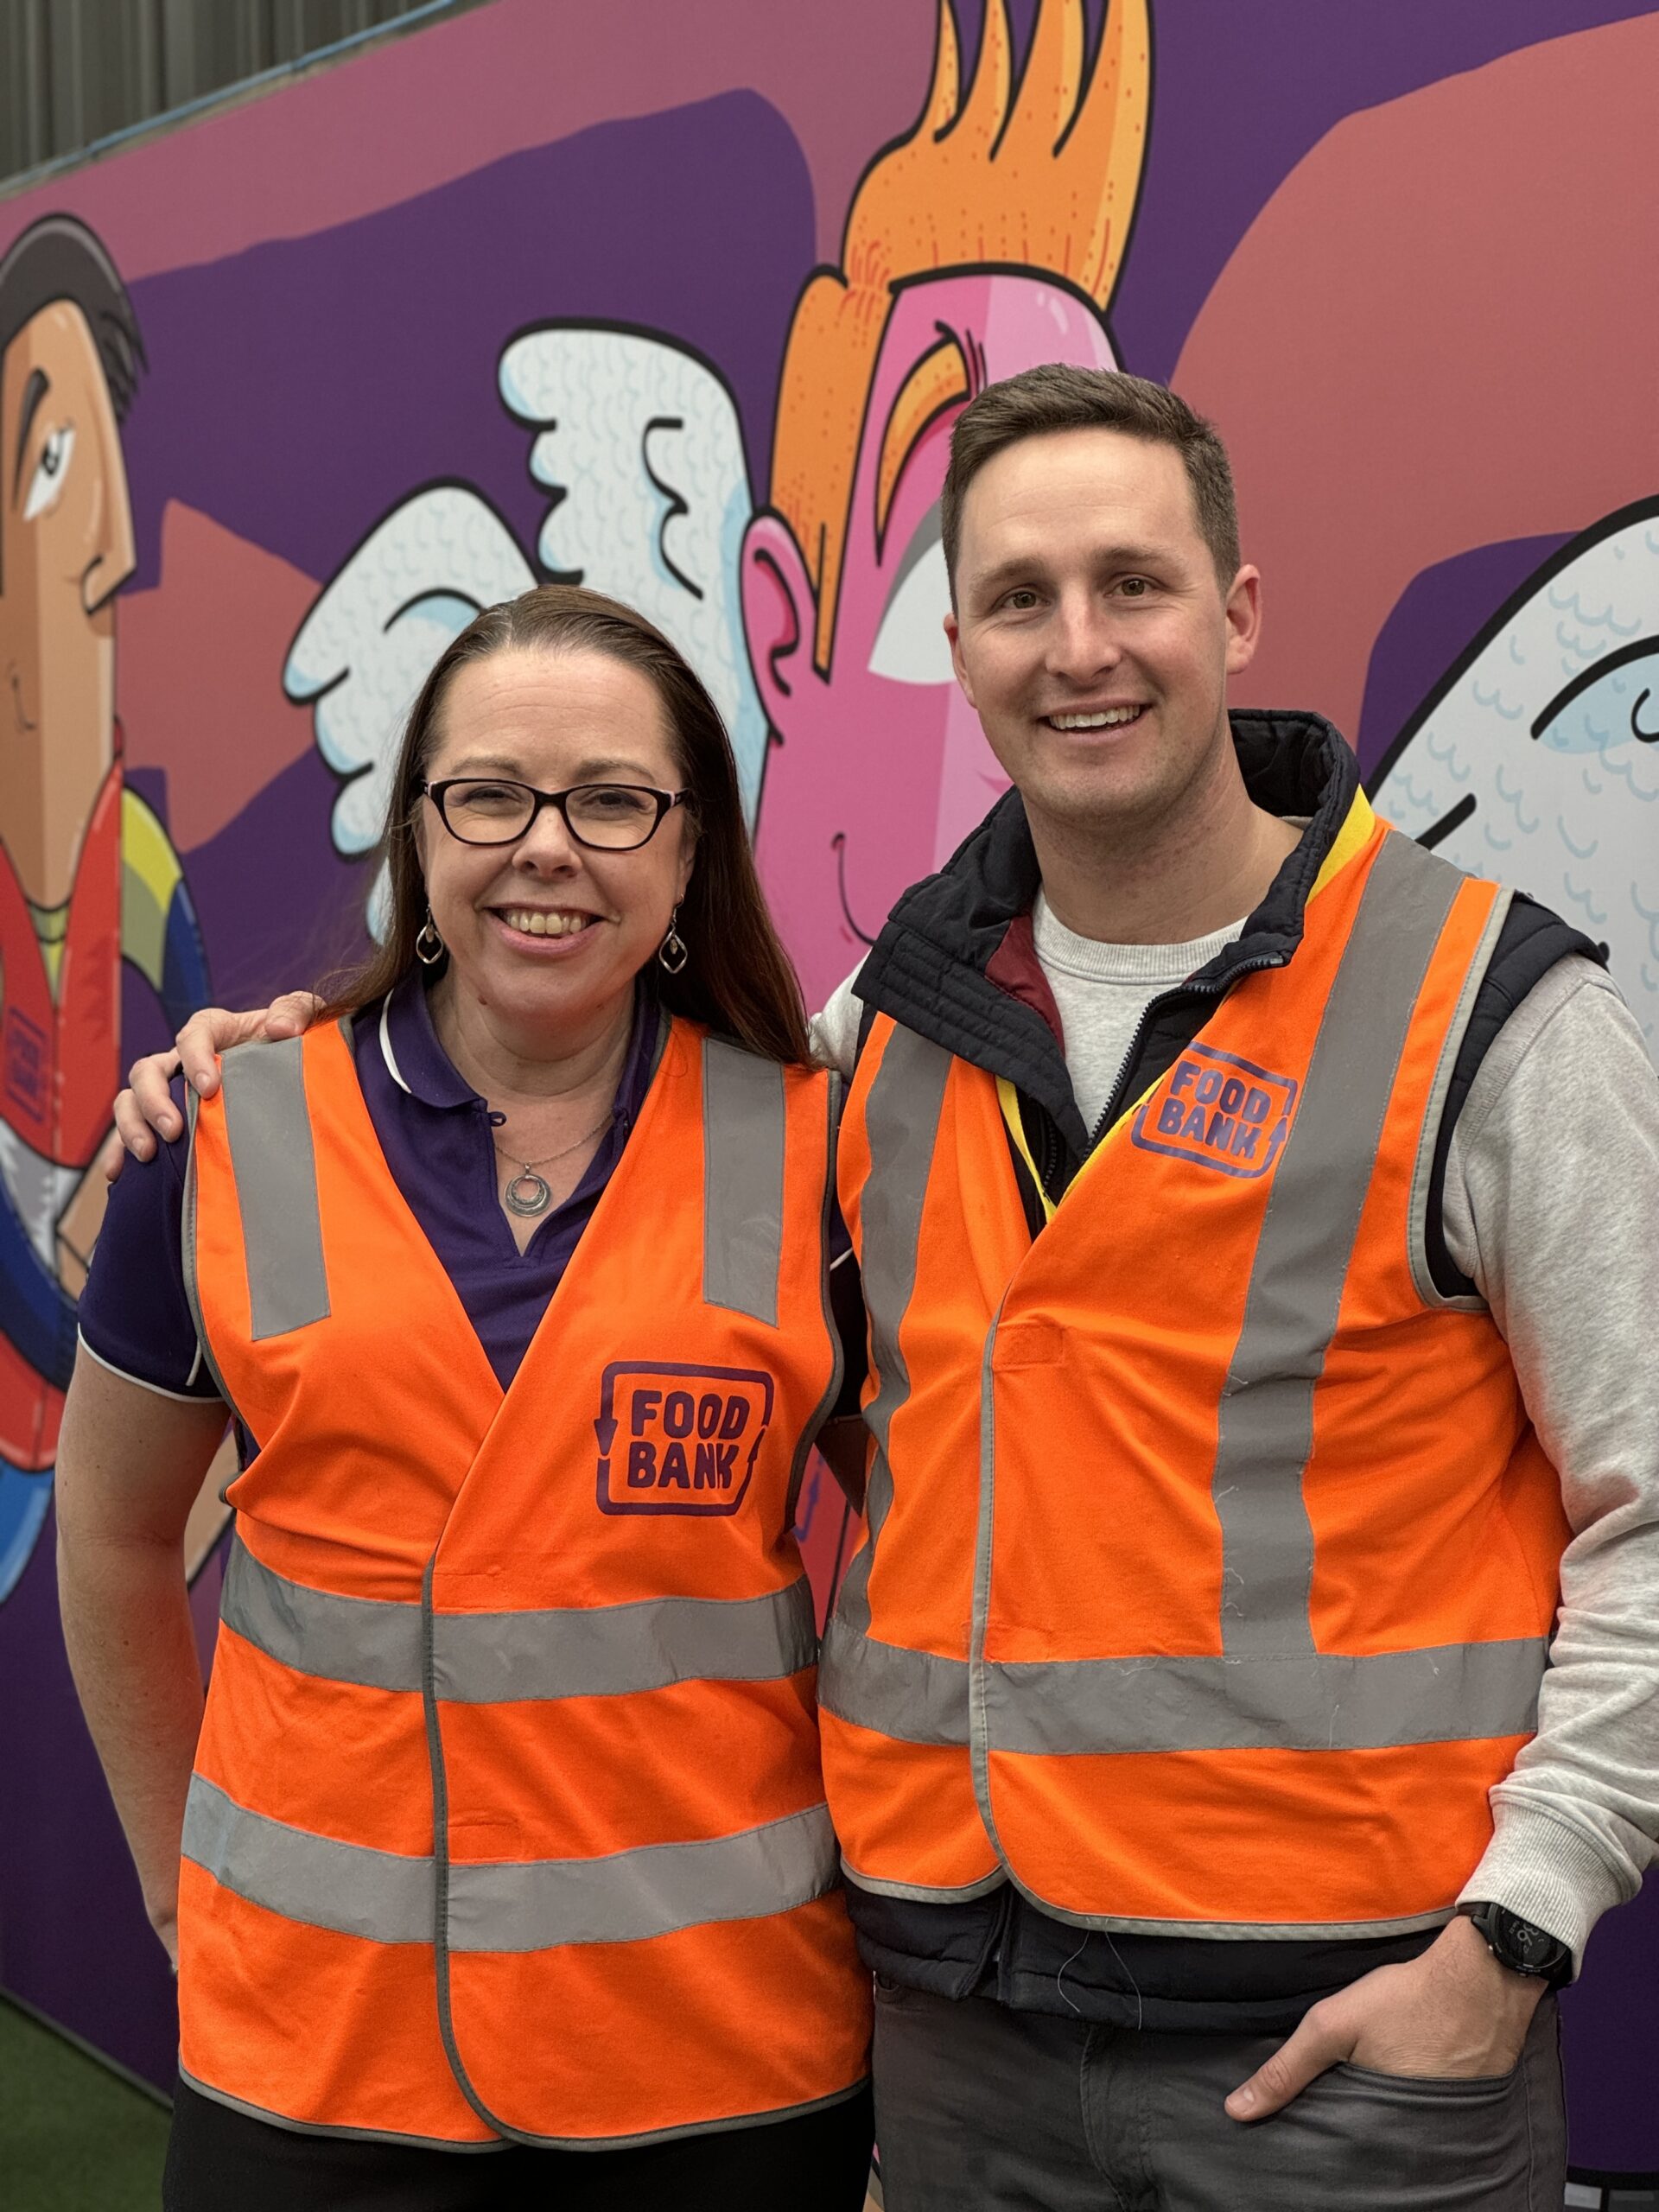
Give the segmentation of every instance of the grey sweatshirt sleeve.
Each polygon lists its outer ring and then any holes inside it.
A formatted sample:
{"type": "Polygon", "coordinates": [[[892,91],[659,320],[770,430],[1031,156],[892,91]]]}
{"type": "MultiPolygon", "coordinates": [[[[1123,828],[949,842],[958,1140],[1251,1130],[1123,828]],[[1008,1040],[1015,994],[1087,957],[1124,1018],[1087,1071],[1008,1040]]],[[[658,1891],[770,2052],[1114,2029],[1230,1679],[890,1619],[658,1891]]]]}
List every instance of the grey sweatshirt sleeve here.
{"type": "Polygon", "coordinates": [[[810,1017],[809,1028],[815,1055],[822,1065],[838,1071],[845,1082],[852,1079],[857,1055],[858,1032],[863,1009],[862,1001],[855,995],[853,986],[859,970],[855,969],[834,992],[822,1012],[810,1017]]]}
{"type": "Polygon", "coordinates": [[[1501,1904],[1569,1943],[1577,1961],[1600,1913],[1636,1894],[1659,1836],[1659,1080],[1636,1022],[1603,971],[1585,959],[1568,958],[1547,973],[1506,1024],[1478,1071],[1450,1144],[1443,1220],[1450,1253],[1483,1294],[1508,1344],[1533,1425],[1558,1471],[1573,1536],[1562,1560],[1560,1618],[1541,1695],[1538,1732],[1493,1793],[1495,1837],[1462,1894],[1501,1904]]]}

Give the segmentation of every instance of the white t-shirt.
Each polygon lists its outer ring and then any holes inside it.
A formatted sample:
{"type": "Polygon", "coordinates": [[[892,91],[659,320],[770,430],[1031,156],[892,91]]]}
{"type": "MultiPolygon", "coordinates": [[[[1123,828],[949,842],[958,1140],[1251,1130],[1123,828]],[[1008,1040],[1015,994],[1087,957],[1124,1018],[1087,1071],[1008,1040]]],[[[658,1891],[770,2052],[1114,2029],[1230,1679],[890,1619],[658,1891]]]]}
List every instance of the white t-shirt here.
{"type": "Polygon", "coordinates": [[[1144,1013],[1154,999],[1181,984],[1241,934],[1246,916],[1201,938],[1173,944],[1117,944],[1081,937],[1058,921],[1039,888],[1032,912],[1034,947],[1061,1016],[1065,1059],[1081,1120],[1091,1136],[1114,1090],[1144,1013]]]}
{"type": "MultiPolygon", "coordinates": [[[[1091,1135],[1114,1090],[1142,1016],[1153,1000],[1183,982],[1241,933],[1246,917],[1203,938],[1175,944],[1116,944],[1080,937],[1058,920],[1039,888],[1032,914],[1035,950],[1061,1017],[1066,1063],[1081,1119],[1091,1135]]],[[[851,1071],[862,1003],[853,995],[851,976],[840,986],[811,1026],[816,1048],[827,1064],[851,1071]]]]}

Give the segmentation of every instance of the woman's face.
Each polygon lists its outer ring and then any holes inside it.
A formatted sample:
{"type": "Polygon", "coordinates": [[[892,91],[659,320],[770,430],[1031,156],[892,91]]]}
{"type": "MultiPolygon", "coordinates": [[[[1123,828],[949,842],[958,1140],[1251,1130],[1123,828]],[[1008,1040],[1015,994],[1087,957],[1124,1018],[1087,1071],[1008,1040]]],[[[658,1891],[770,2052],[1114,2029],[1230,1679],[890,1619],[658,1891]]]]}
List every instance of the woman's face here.
{"type": "MultiPolygon", "coordinates": [[[[695,838],[684,808],[669,811],[647,844],[629,851],[594,850],[575,842],[556,810],[543,807],[524,835],[508,846],[469,846],[448,834],[431,798],[422,800],[419,837],[432,919],[449,951],[454,987],[512,1029],[555,1036],[592,1032],[621,1013],[635,976],[657,951],[690,876],[695,838]]],[[[462,667],[451,683],[439,716],[440,741],[426,773],[429,783],[457,777],[501,777],[552,791],[588,783],[635,784],[671,792],[683,785],[666,714],[653,683],[633,667],[594,651],[505,649],[462,667]]]]}

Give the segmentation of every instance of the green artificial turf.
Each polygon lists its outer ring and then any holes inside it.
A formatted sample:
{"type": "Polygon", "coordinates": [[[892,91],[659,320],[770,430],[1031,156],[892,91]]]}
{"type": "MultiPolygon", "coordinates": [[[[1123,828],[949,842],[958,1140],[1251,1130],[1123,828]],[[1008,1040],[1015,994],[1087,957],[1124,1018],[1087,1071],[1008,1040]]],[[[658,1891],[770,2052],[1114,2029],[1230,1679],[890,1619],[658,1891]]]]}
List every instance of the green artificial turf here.
{"type": "Polygon", "coordinates": [[[8,2212],[156,2212],[168,2123],[167,2107],[79,2050],[0,1996],[0,2202],[8,2212]]]}

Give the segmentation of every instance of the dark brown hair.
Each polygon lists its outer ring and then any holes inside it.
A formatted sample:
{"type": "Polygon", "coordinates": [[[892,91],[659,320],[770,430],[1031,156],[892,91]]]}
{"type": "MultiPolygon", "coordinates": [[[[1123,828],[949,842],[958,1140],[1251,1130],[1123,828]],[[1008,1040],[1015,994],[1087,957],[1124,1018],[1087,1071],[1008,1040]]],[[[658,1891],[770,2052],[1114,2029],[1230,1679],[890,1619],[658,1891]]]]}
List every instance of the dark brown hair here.
{"type": "Polygon", "coordinates": [[[385,943],[331,992],[330,1014],[352,1011],[378,1000],[410,970],[427,910],[416,828],[428,769],[441,741],[443,705],[458,670],[503,651],[594,652],[638,670],[652,682],[664,709],[697,842],[678,927],[690,957],[677,976],[649,969],[650,979],[668,1009],[702,1023],[774,1062],[804,1063],[811,1057],[799,983],[771,921],[754,868],[732,751],[720,715],[702,683],[669,639],[634,610],[595,592],[567,585],[547,585],[482,612],[452,641],[430,671],[410,714],[392,787],[385,850],[389,867],[390,913],[385,943]]]}
{"type": "Polygon", "coordinates": [[[112,261],[99,238],[76,218],[60,213],[43,217],[22,233],[0,257],[0,360],[28,325],[48,308],[63,302],[78,308],[85,319],[99,357],[118,424],[124,420],[146,359],[133,306],[112,261]]]}
{"type": "Polygon", "coordinates": [[[1207,544],[1224,593],[1230,589],[1241,557],[1236,498],[1229,456],[1215,428],[1166,386],[1122,372],[1051,363],[988,386],[965,407],[954,426],[941,508],[943,544],[953,599],[964,499],[972,480],[996,454],[1029,437],[1081,429],[1105,429],[1177,449],[1192,486],[1198,529],[1207,544]]]}

